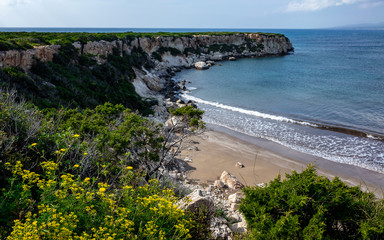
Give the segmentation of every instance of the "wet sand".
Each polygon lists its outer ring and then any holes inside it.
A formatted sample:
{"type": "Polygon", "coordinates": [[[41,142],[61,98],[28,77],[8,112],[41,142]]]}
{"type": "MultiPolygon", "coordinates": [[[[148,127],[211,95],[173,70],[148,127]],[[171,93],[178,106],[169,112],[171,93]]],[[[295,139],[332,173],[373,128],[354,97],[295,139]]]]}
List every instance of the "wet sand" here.
{"type": "Polygon", "coordinates": [[[363,190],[368,190],[375,193],[378,197],[383,197],[384,181],[384,174],[365,169],[355,166],[334,162],[295,151],[276,143],[266,140],[253,137],[230,130],[226,128],[213,125],[209,125],[207,131],[201,135],[194,137],[195,145],[198,149],[191,148],[182,152],[182,158],[189,157],[193,160],[188,164],[193,168],[188,174],[190,178],[197,182],[210,184],[215,180],[219,179],[221,173],[225,170],[236,176],[240,181],[246,185],[251,186],[261,183],[267,183],[273,179],[279,174],[284,175],[294,170],[300,172],[305,169],[308,164],[313,163],[317,168],[319,174],[332,178],[338,176],[349,185],[354,186],[360,185],[363,190]],[[245,167],[239,168],[235,166],[237,162],[241,162],[245,167]]]}

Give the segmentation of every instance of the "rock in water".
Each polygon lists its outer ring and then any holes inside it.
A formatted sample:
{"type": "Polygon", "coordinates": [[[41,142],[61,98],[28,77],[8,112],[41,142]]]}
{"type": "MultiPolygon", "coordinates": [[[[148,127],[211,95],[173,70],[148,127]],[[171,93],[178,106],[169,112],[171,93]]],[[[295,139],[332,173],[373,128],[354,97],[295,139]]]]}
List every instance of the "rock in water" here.
{"type": "Polygon", "coordinates": [[[201,61],[195,63],[195,68],[199,70],[202,70],[209,69],[209,67],[205,62],[201,61]]]}

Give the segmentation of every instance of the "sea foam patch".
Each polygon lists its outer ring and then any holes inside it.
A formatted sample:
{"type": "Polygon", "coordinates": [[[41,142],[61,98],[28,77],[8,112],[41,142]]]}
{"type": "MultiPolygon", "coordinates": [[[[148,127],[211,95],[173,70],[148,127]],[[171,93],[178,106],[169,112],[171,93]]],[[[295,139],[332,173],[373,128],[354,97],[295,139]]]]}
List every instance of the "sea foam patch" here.
{"type": "Polygon", "coordinates": [[[312,123],[296,120],[281,116],[278,116],[270,114],[262,113],[257,111],[240,108],[226,105],[221,103],[204,100],[184,93],[181,95],[184,99],[188,100],[195,101],[194,102],[213,106],[215,107],[224,109],[245,114],[263,118],[282,122],[292,123],[297,124],[314,127],[317,127],[317,125],[312,123]]]}

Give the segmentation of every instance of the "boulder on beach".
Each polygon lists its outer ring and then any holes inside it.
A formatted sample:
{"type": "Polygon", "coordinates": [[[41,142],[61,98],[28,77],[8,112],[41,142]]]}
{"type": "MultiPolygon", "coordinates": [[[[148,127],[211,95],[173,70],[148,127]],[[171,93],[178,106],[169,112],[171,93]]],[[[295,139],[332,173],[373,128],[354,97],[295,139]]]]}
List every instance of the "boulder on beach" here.
{"type": "Polygon", "coordinates": [[[236,178],[226,171],[222,171],[224,172],[221,175],[220,180],[227,186],[232,189],[240,189],[244,188],[244,185],[238,180],[236,178]]]}
{"type": "Polygon", "coordinates": [[[194,65],[196,69],[201,70],[209,69],[209,67],[205,62],[201,61],[197,62],[196,61],[195,65],[194,65]]]}

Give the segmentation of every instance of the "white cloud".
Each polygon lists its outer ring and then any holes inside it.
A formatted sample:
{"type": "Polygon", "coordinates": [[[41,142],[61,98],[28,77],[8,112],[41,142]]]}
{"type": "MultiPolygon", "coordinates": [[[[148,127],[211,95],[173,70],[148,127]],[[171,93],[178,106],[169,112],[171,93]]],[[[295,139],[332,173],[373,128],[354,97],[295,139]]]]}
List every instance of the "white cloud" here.
{"type": "Polygon", "coordinates": [[[354,3],[363,1],[365,0],[303,0],[299,1],[290,1],[286,9],[286,10],[290,12],[299,11],[316,11],[324,9],[329,7],[340,6],[354,3]]]}
{"type": "Polygon", "coordinates": [[[32,2],[32,0],[0,0],[0,5],[7,6],[15,6],[19,5],[28,4],[32,2]]]}
{"type": "Polygon", "coordinates": [[[378,7],[384,5],[384,1],[376,1],[374,2],[370,2],[364,3],[359,6],[362,8],[369,8],[378,7]]]}

